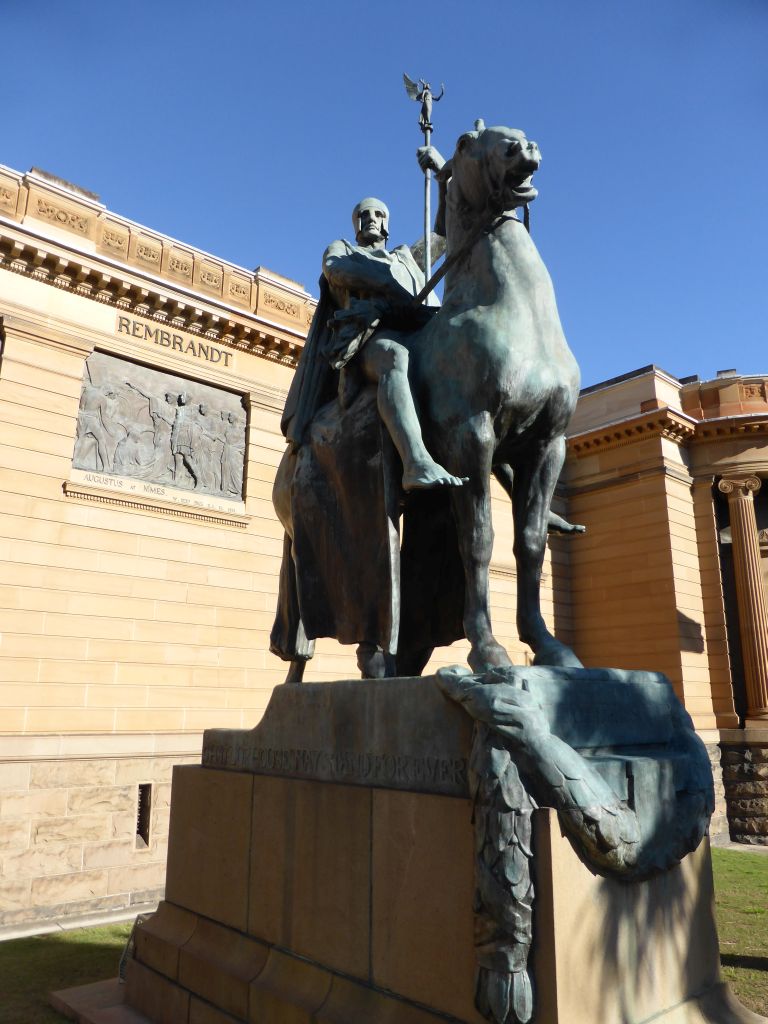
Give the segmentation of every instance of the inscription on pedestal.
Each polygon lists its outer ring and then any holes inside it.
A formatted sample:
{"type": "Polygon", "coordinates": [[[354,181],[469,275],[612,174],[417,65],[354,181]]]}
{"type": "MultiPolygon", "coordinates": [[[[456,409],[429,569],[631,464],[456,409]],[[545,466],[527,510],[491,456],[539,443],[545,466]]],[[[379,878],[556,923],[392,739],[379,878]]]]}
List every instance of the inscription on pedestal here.
{"type": "Polygon", "coordinates": [[[220,743],[206,743],[202,761],[204,766],[214,768],[231,768],[262,774],[284,775],[364,785],[381,785],[391,788],[414,788],[427,783],[431,788],[443,784],[464,791],[467,784],[467,762],[465,758],[421,757],[348,751],[331,751],[296,748],[280,749],[251,746],[248,742],[220,743]]]}
{"type": "Polygon", "coordinates": [[[465,714],[441,694],[432,678],[354,681],[276,687],[262,721],[252,730],[211,729],[205,731],[202,759],[204,767],[357,786],[364,786],[463,797],[468,796],[468,759],[473,725],[465,714]]]}

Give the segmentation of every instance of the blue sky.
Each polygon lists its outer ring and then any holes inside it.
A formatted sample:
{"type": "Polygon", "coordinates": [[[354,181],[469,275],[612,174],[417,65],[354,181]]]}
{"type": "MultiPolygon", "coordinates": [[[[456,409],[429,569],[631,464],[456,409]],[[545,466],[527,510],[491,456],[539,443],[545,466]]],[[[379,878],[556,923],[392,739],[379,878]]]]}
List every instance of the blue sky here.
{"type": "Polygon", "coordinates": [[[708,377],[723,367],[768,374],[768,287],[765,248],[768,235],[768,0],[580,0],[403,2],[267,3],[241,0],[133,0],[129,3],[2,0],[3,80],[0,108],[0,162],[23,171],[35,164],[99,193],[109,209],[247,267],[262,265],[300,281],[315,294],[321,253],[328,241],[351,232],[351,206],[363,195],[378,194],[391,205],[391,242],[412,241],[420,234],[422,185],[413,152],[420,141],[417,106],[404,95],[401,72],[446,82],[446,96],[434,109],[435,143],[446,154],[475,119],[522,128],[539,143],[543,156],[532,213],[533,235],[553,275],[566,334],[580,363],[585,386],[654,361],[674,374],[708,377]]]}

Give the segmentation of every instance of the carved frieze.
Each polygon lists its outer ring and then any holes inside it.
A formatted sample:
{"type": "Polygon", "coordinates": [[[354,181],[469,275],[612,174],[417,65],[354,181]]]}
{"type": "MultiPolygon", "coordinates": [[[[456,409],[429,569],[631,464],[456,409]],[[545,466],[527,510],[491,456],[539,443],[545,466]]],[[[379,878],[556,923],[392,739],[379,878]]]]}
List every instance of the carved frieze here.
{"type": "Polygon", "coordinates": [[[96,351],[87,358],[84,371],[73,460],[74,468],[135,479],[235,500],[242,500],[246,436],[246,418],[241,395],[147,367],[110,355],[96,351]]]}
{"type": "Polygon", "coordinates": [[[299,304],[269,291],[265,291],[264,296],[264,304],[288,316],[295,317],[299,317],[299,304]]]}
{"type": "Polygon", "coordinates": [[[93,219],[81,208],[71,206],[51,196],[31,190],[28,215],[50,222],[57,226],[68,230],[85,237],[91,237],[93,219]]]}
{"type": "Polygon", "coordinates": [[[750,382],[741,382],[742,397],[744,401],[751,402],[765,402],[766,398],[766,389],[764,381],[752,381],[750,382]]]}
{"type": "Polygon", "coordinates": [[[220,295],[222,290],[223,278],[223,269],[220,267],[206,261],[195,260],[195,284],[205,290],[220,295]]]}
{"type": "Polygon", "coordinates": [[[246,306],[250,306],[251,296],[251,281],[242,276],[235,274],[229,274],[226,295],[229,300],[246,306]]]}
{"type": "Polygon", "coordinates": [[[128,256],[129,246],[129,232],[125,227],[113,222],[107,221],[102,224],[99,245],[111,255],[120,259],[126,260],[128,256]]]}
{"type": "Polygon", "coordinates": [[[175,248],[171,248],[167,253],[164,270],[167,273],[183,281],[191,282],[193,275],[194,258],[192,254],[186,251],[175,248]]]}
{"type": "Polygon", "coordinates": [[[131,253],[132,257],[141,265],[147,269],[159,272],[161,266],[162,256],[162,245],[160,241],[145,235],[139,235],[132,238],[131,253]]]}
{"type": "Polygon", "coordinates": [[[0,178],[0,210],[4,214],[16,215],[19,192],[18,186],[4,178],[0,178]]]}

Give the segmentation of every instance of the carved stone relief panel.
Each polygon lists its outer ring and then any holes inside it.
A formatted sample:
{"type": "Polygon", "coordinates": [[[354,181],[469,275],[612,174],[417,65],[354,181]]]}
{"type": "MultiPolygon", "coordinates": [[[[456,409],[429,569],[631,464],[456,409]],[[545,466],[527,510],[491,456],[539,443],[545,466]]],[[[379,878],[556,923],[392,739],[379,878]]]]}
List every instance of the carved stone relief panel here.
{"type": "Polygon", "coordinates": [[[17,183],[4,175],[0,175],[0,211],[5,215],[15,216],[18,205],[19,188],[17,183]]]}
{"type": "Polygon", "coordinates": [[[87,358],[84,371],[73,460],[74,468],[126,477],[235,500],[243,500],[243,478],[246,443],[246,416],[241,395],[96,351],[87,358]]]}

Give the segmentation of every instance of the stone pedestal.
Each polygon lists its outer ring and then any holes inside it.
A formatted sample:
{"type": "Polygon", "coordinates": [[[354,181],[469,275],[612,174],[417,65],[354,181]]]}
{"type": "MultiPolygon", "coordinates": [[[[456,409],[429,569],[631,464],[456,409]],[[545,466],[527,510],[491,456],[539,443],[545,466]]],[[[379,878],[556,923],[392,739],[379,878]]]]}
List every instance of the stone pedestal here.
{"type": "MultiPolygon", "coordinates": [[[[126,1017],[81,1017],[93,1021],[143,1020],[168,1024],[482,1024],[474,1005],[475,953],[473,944],[474,838],[466,775],[473,725],[462,709],[444,698],[433,679],[279,687],[260,727],[250,732],[214,730],[206,734],[203,766],[179,766],[174,774],[166,899],[154,916],[137,929],[134,956],[128,965],[126,1017]]],[[[597,876],[579,859],[552,809],[536,811],[534,838],[536,900],[533,963],[537,1024],[745,1024],[762,1020],[734,1003],[721,983],[707,841],[681,865],[647,882],[627,884],[597,876]]],[[[637,715],[621,715],[634,685],[585,671],[569,690],[571,739],[584,749],[606,728],[614,728],[622,746],[652,754],[652,734],[665,728],[661,709],[639,701],[637,715]]],[[[555,685],[540,691],[552,722],[565,715],[555,685]]],[[[603,745],[594,757],[617,782],[621,778],[603,745]]],[[[631,772],[623,771],[631,801],[631,772]]]]}

